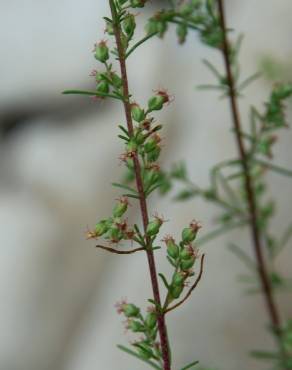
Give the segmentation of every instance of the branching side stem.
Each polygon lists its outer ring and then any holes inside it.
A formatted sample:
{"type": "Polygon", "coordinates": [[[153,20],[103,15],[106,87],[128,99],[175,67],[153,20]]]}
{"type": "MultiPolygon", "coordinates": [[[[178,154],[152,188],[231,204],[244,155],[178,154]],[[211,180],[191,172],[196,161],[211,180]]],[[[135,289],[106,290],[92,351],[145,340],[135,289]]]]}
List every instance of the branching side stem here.
{"type": "Polygon", "coordinates": [[[101,245],[96,245],[96,248],[102,249],[114,254],[118,254],[123,255],[133,254],[139,251],[142,251],[146,249],[143,247],[136,248],[131,250],[121,251],[114,248],[109,247],[101,245]]]}
{"type": "MultiPolygon", "coordinates": [[[[123,102],[128,131],[131,138],[134,134],[134,130],[131,114],[131,107],[129,97],[129,91],[126,64],[126,56],[124,48],[122,44],[120,24],[117,19],[117,15],[115,5],[113,0],[109,0],[113,22],[113,26],[114,30],[121,73],[123,88],[124,101],[123,102]]],[[[144,231],[146,235],[147,226],[149,222],[148,212],[145,193],[143,187],[143,183],[141,173],[141,167],[137,153],[134,153],[134,158],[133,156],[136,184],[139,195],[139,199],[144,231]]],[[[158,311],[157,316],[158,328],[160,339],[161,348],[164,366],[163,370],[171,370],[170,357],[167,332],[165,321],[165,314],[158,311]]],[[[146,236],[146,250],[151,280],[154,299],[158,306],[161,306],[161,302],[156,268],[155,261],[150,238],[146,236]]]]}
{"type": "Polygon", "coordinates": [[[199,274],[193,285],[191,287],[184,298],[180,301],[172,306],[167,308],[165,311],[165,313],[167,313],[175,309],[184,303],[191,295],[194,289],[196,288],[202,277],[203,273],[204,262],[205,254],[203,254],[200,261],[200,269],[199,274]]]}

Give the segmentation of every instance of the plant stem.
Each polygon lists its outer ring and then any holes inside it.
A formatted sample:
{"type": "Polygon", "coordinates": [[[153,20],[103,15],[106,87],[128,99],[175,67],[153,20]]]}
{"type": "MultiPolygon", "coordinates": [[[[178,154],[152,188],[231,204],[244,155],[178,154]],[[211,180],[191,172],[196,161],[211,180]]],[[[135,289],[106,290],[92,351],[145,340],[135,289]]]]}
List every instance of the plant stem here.
{"type": "MultiPolygon", "coordinates": [[[[119,21],[114,2],[114,0],[109,0],[111,11],[116,42],[123,86],[124,103],[123,102],[129,135],[131,138],[134,134],[134,130],[131,114],[131,107],[129,97],[129,91],[126,64],[126,56],[121,37],[121,30],[119,21]]],[[[139,194],[139,199],[144,231],[146,235],[147,226],[149,222],[148,212],[143,184],[139,159],[136,152],[133,157],[135,174],[137,190],[139,194]]],[[[160,340],[162,355],[164,365],[163,370],[171,370],[167,330],[165,322],[165,314],[162,312],[158,312],[157,315],[158,328],[160,340]]],[[[161,306],[161,302],[158,281],[153,250],[151,244],[151,239],[146,236],[146,250],[152,286],[153,296],[155,301],[160,308],[161,306]]]]}
{"type": "Polygon", "coordinates": [[[251,177],[248,158],[241,134],[242,130],[240,117],[236,95],[236,90],[234,78],[232,71],[230,56],[230,49],[227,36],[227,32],[224,8],[224,0],[217,0],[218,4],[221,26],[223,37],[222,51],[229,88],[229,92],[230,104],[234,128],[235,135],[243,169],[245,184],[245,188],[250,216],[250,226],[252,239],[257,263],[257,267],[262,287],[262,292],[264,296],[268,313],[273,328],[279,341],[279,345],[281,348],[281,322],[279,310],[274,297],[270,280],[263,253],[263,247],[261,239],[260,231],[258,227],[258,219],[256,199],[251,177]]]}

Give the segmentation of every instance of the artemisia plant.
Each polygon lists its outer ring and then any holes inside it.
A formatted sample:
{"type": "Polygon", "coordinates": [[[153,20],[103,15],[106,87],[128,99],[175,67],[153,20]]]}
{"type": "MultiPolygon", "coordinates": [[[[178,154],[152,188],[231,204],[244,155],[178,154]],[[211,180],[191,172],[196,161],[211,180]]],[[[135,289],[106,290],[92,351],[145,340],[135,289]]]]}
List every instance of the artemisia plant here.
{"type": "MultiPolygon", "coordinates": [[[[157,273],[155,252],[161,248],[160,233],[164,220],[157,215],[149,217],[148,197],[161,186],[160,168],[157,162],[161,151],[161,138],[159,133],[163,126],[156,123],[154,114],[169,104],[170,98],[166,91],[159,89],[151,96],[145,106],[136,102],[130,91],[126,61],[139,46],[153,35],[147,35],[142,40],[134,41],[136,18],[132,11],[145,6],[146,0],[109,0],[111,17],[104,17],[106,34],[113,42],[102,40],[94,46],[94,57],[101,66],[90,74],[95,78],[95,85],[92,91],[70,90],[63,92],[67,94],[78,94],[87,95],[101,100],[110,98],[120,102],[124,110],[124,125],[117,125],[118,136],[123,144],[123,152],[120,159],[133,176],[135,185],[129,186],[119,183],[113,183],[122,193],[113,208],[112,214],[98,222],[92,231],[88,231],[87,239],[98,239],[97,248],[116,254],[127,255],[134,253],[146,253],[149,270],[149,282],[152,287],[153,296],[148,299],[150,306],[145,314],[133,303],[122,301],[117,306],[118,312],[124,314],[127,319],[127,330],[138,334],[137,340],[131,344],[132,348],[121,346],[119,348],[145,362],[154,369],[172,370],[171,351],[166,324],[167,314],[184,303],[191,294],[201,278],[203,270],[204,255],[200,255],[194,243],[200,226],[195,220],[182,230],[180,240],[175,240],[173,236],[168,235],[162,240],[166,247],[166,255],[173,271],[169,279],[161,273],[157,273]],[[141,222],[130,226],[125,218],[130,198],[137,202],[140,210],[141,222]],[[159,276],[167,292],[162,296],[158,280],[159,276]],[[104,243],[99,244],[102,238],[104,243]],[[198,271],[194,272],[195,265],[198,271]]],[[[190,369],[196,365],[196,361],[182,368],[182,370],[190,369]]]]}

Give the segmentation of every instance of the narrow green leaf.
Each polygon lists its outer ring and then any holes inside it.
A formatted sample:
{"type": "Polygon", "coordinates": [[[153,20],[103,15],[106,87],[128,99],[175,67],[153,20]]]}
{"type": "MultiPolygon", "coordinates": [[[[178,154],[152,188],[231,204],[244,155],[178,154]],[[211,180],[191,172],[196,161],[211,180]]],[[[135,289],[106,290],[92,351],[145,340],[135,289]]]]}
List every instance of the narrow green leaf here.
{"type": "Polygon", "coordinates": [[[148,299],[148,303],[149,302],[155,306],[158,311],[161,311],[162,307],[154,300],[152,299],[148,299]]]}
{"type": "Polygon", "coordinates": [[[160,187],[165,183],[163,182],[161,182],[157,184],[152,186],[148,189],[147,190],[146,192],[145,190],[146,195],[148,196],[155,190],[160,187]]]}
{"type": "Polygon", "coordinates": [[[278,255],[285,247],[289,241],[292,236],[292,224],[290,224],[286,229],[283,234],[282,238],[280,240],[278,247],[276,248],[275,255],[278,255]]]}
{"type": "Polygon", "coordinates": [[[149,39],[156,35],[158,33],[156,32],[145,36],[145,37],[140,40],[127,51],[126,55],[126,59],[130,56],[137,47],[141,45],[149,39]]]}
{"type": "Polygon", "coordinates": [[[169,290],[169,285],[166,278],[165,277],[162,273],[160,273],[158,274],[161,279],[163,282],[167,290],[169,290]]]}
{"type": "Polygon", "coordinates": [[[130,138],[129,134],[126,128],[121,125],[117,126],[122,130],[125,135],[127,135],[128,138],[130,138]]]}
{"type": "Polygon", "coordinates": [[[265,351],[261,351],[255,350],[256,351],[251,351],[250,354],[253,358],[254,357],[258,359],[269,360],[277,360],[279,359],[279,355],[277,353],[265,351]]]}
{"type": "Polygon", "coordinates": [[[253,260],[238,246],[232,243],[228,245],[229,250],[241,260],[249,269],[253,271],[257,271],[257,268],[253,260]]]}
{"type": "Polygon", "coordinates": [[[176,268],[177,267],[170,257],[168,255],[167,258],[169,262],[172,266],[176,268]]]}
{"type": "Polygon", "coordinates": [[[250,76],[240,83],[238,87],[238,90],[241,91],[249,85],[260,77],[261,77],[261,73],[258,72],[250,76]]]}
{"type": "Polygon", "coordinates": [[[66,90],[62,92],[62,94],[67,95],[84,95],[102,97],[108,97],[120,100],[122,100],[121,98],[113,94],[102,93],[100,92],[94,91],[76,90],[66,90]]]}
{"type": "Polygon", "coordinates": [[[129,141],[129,138],[122,135],[118,135],[118,137],[127,142],[129,141]]]}
{"type": "Polygon", "coordinates": [[[180,162],[180,163],[175,164],[171,170],[170,175],[173,178],[180,180],[185,181],[188,179],[187,170],[184,162],[180,162]]]}
{"type": "Polygon", "coordinates": [[[237,195],[233,189],[230,185],[227,180],[221,172],[218,172],[218,179],[219,179],[222,186],[222,188],[227,196],[228,196],[230,200],[235,206],[236,207],[240,207],[241,203],[241,202],[237,195]]]}
{"type": "Polygon", "coordinates": [[[125,196],[130,197],[128,198],[140,199],[140,196],[139,195],[131,194],[122,194],[125,196]]]}
{"type": "Polygon", "coordinates": [[[202,85],[198,85],[196,88],[199,90],[225,90],[225,87],[221,85],[204,84],[202,85]]]}
{"type": "Polygon", "coordinates": [[[181,370],[186,370],[190,369],[195,366],[199,363],[199,361],[195,361],[191,363],[182,368],[181,370]]]}
{"type": "Polygon", "coordinates": [[[249,222],[247,221],[239,221],[239,222],[226,225],[221,226],[223,227],[218,228],[203,236],[196,241],[196,245],[199,246],[200,246],[211,240],[216,238],[224,234],[225,233],[237,228],[241,227],[247,224],[249,222]]]}
{"type": "Polygon", "coordinates": [[[185,190],[181,190],[177,195],[175,195],[174,199],[178,201],[184,201],[194,197],[200,194],[200,192],[194,189],[183,189],[185,190]]]}
{"type": "Polygon", "coordinates": [[[212,63],[205,59],[202,60],[202,61],[205,65],[220,82],[222,79],[222,77],[220,73],[212,63]]]}
{"type": "Polygon", "coordinates": [[[237,172],[226,177],[226,180],[231,181],[231,180],[235,180],[239,178],[242,178],[244,174],[242,173],[244,172],[241,171],[237,172]]]}
{"type": "Polygon", "coordinates": [[[292,170],[281,167],[277,165],[275,165],[271,163],[258,159],[255,158],[254,161],[257,163],[266,167],[272,171],[273,171],[282,175],[287,176],[292,176],[292,170]]]}
{"type": "Polygon", "coordinates": [[[111,19],[107,17],[103,17],[103,19],[111,23],[112,23],[112,20],[111,19]]]}
{"type": "Polygon", "coordinates": [[[240,33],[234,45],[233,51],[234,53],[234,57],[237,57],[240,51],[244,37],[244,34],[240,33]]]}
{"type": "Polygon", "coordinates": [[[126,185],[118,183],[112,183],[112,186],[124,189],[125,190],[129,191],[135,194],[138,194],[136,190],[126,185]]]}
{"type": "Polygon", "coordinates": [[[122,345],[117,345],[118,348],[124,352],[130,355],[139,359],[145,363],[146,363],[152,367],[153,368],[157,370],[162,370],[162,368],[157,365],[152,361],[141,357],[139,354],[132,350],[122,345]]]}

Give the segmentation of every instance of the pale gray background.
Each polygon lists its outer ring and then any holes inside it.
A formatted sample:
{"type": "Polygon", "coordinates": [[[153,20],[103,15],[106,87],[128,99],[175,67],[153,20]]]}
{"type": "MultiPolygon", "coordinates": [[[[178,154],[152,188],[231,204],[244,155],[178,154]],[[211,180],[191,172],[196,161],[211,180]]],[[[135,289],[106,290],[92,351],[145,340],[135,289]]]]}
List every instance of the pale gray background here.
{"type": "MultiPolygon", "coordinates": [[[[0,8],[1,81],[0,85],[1,127],[0,164],[1,168],[0,191],[1,246],[0,251],[0,369],[8,370],[134,370],[147,368],[117,350],[114,344],[127,342],[120,317],[114,311],[114,303],[124,296],[143,305],[150,292],[145,255],[138,255],[127,258],[109,255],[95,250],[94,243],[85,241],[84,231],[101,217],[108,216],[118,192],[108,184],[119,179],[118,155],[123,151],[117,136],[116,124],[124,119],[118,103],[96,104],[85,98],[60,96],[60,92],[66,88],[93,86],[88,74],[96,65],[91,53],[93,43],[103,36],[102,16],[108,14],[107,1],[78,0],[40,1],[1,0],[0,8]]],[[[192,178],[202,185],[207,184],[208,168],[217,161],[234,155],[234,145],[230,131],[230,117],[226,101],[218,101],[217,94],[196,92],[195,85],[214,81],[200,61],[206,56],[220,66],[221,59],[215,52],[201,46],[193,34],[186,45],[178,48],[171,31],[164,41],[153,40],[141,48],[129,63],[131,87],[137,100],[143,104],[155,88],[163,86],[175,95],[175,103],[157,115],[166,128],[163,133],[165,148],[161,163],[166,166],[176,160],[186,158],[192,178]]],[[[266,369],[264,365],[251,360],[246,354],[251,348],[268,348],[271,344],[263,328],[267,321],[261,297],[243,296],[243,286],[236,282],[236,276],[245,269],[226,249],[227,241],[236,241],[249,250],[249,240],[244,232],[235,232],[206,246],[207,259],[204,278],[190,301],[182,308],[169,316],[169,329],[177,367],[197,358],[206,365],[228,370],[266,369]]],[[[228,0],[228,23],[246,34],[242,54],[242,65],[245,77],[256,70],[262,54],[274,55],[283,61],[291,62],[292,6],[291,0],[228,0]]],[[[157,211],[171,221],[164,225],[163,233],[180,229],[194,217],[200,220],[204,226],[202,233],[208,232],[214,208],[201,202],[168,204],[168,200],[153,197],[150,213],[157,211]]],[[[279,197],[279,215],[274,225],[281,230],[291,217],[291,188],[289,180],[270,175],[273,194],[279,197]]],[[[260,104],[266,99],[269,82],[262,81],[247,90],[247,99],[240,104],[245,119],[249,102],[260,104]]],[[[277,148],[277,163],[292,168],[291,133],[289,129],[281,137],[282,146],[277,148]]],[[[278,261],[279,269],[288,274],[291,270],[291,247],[278,261]]],[[[280,295],[279,299],[284,316],[292,316],[291,295],[280,295]]],[[[137,18],[142,23],[154,10],[156,1],[137,18]]],[[[160,253],[157,261],[162,269],[167,268],[164,254],[160,253]]]]}

